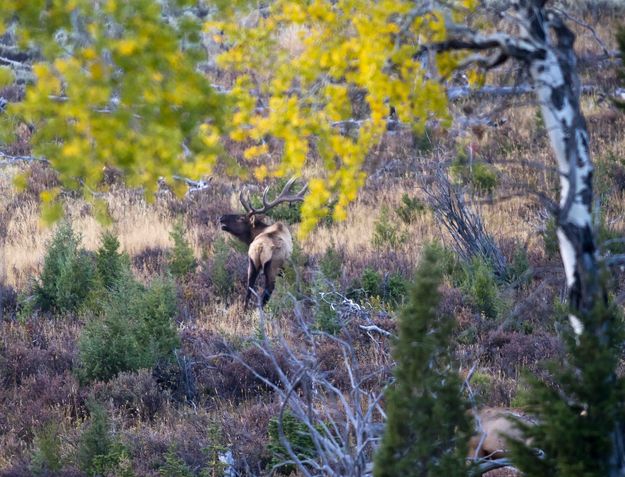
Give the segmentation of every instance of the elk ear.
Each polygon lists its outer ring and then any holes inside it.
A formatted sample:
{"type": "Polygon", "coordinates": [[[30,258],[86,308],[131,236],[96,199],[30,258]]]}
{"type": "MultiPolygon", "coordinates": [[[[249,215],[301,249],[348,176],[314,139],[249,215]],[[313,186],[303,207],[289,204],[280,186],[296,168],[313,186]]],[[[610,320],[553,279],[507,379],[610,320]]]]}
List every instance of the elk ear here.
{"type": "Polygon", "coordinates": [[[256,219],[256,215],[252,214],[249,217],[249,221],[252,227],[256,226],[255,225],[256,219]]]}

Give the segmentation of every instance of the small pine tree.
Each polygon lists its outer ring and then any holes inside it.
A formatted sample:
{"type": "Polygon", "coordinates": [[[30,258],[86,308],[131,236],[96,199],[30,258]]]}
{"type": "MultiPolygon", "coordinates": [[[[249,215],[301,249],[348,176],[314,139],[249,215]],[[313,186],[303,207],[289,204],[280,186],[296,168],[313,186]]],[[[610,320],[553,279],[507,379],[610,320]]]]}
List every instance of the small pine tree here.
{"type": "Polygon", "coordinates": [[[536,416],[538,424],[528,427],[518,423],[531,445],[527,445],[522,442],[512,442],[513,462],[528,477],[550,476],[557,477],[573,476],[596,477],[610,475],[609,464],[612,448],[611,436],[617,422],[623,425],[625,418],[623,406],[625,399],[625,380],[617,375],[624,335],[623,320],[614,306],[606,306],[600,299],[593,311],[582,320],[586,330],[578,337],[574,337],[570,329],[565,336],[567,352],[564,362],[553,363],[551,367],[556,386],[550,385],[533,377],[527,377],[531,390],[527,397],[527,409],[536,416]]]}
{"type": "Polygon", "coordinates": [[[61,443],[58,426],[54,423],[49,423],[35,435],[34,448],[31,460],[30,469],[35,476],[52,474],[61,470],[62,466],[61,449],[61,443]]]}
{"type": "Polygon", "coordinates": [[[438,262],[438,255],[432,246],[425,249],[406,307],[400,312],[398,337],[393,353],[397,366],[394,373],[396,380],[387,395],[387,417],[386,428],[380,448],[375,458],[374,477],[436,477],[440,476],[459,477],[467,475],[466,459],[468,442],[471,432],[470,420],[467,414],[468,404],[462,396],[462,383],[454,368],[450,346],[450,339],[454,324],[453,318],[437,312],[440,296],[438,289],[442,279],[442,270],[438,262]]]}
{"type": "Polygon", "coordinates": [[[111,289],[121,277],[124,271],[128,269],[128,259],[126,255],[119,252],[119,242],[116,236],[109,231],[105,231],[100,239],[102,243],[96,254],[96,277],[100,285],[106,289],[111,289]]]}
{"type": "Polygon", "coordinates": [[[235,281],[233,275],[227,266],[230,248],[227,242],[220,236],[213,244],[213,257],[209,273],[211,282],[217,295],[225,299],[229,298],[234,290],[234,285],[235,281]]]}
{"type": "Polygon", "coordinates": [[[137,329],[137,341],[142,345],[143,353],[147,355],[144,360],[151,366],[160,360],[166,360],[172,357],[174,351],[180,344],[178,333],[174,322],[174,318],[177,312],[175,288],[171,280],[155,279],[136,303],[132,310],[135,316],[140,318],[139,325],[137,329]]]}
{"type": "Polygon", "coordinates": [[[88,406],[90,417],[89,423],[86,428],[82,433],[80,437],[77,459],[80,469],[89,475],[94,475],[94,468],[98,458],[107,455],[110,451],[113,445],[113,441],[111,436],[109,419],[104,408],[95,401],[89,401],[88,406]]]}
{"type": "Polygon", "coordinates": [[[159,468],[158,472],[163,477],[193,477],[194,473],[189,467],[181,458],[177,456],[174,447],[171,445],[164,457],[165,461],[159,468]]]}
{"type": "Polygon", "coordinates": [[[193,251],[185,237],[184,226],[182,220],[178,220],[170,234],[171,237],[174,242],[174,247],[169,259],[169,271],[176,277],[181,278],[194,271],[197,266],[197,262],[193,254],[193,251]]]}
{"type": "MultiPolygon", "coordinates": [[[[315,446],[309,431],[305,424],[300,421],[290,412],[285,412],[282,417],[282,429],[285,437],[288,441],[294,453],[302,460],[311,459],[316,453],[315,446]]],[[[282,475],[289,475],[296,470],[296,466],[287,462],[291,461],[288,452],[281,442],[278,421],[278,417],[269,420],[268,432],[270,441],[267,448],[271,455],[271,463],[272,467],[276,468],[278,473],[282,475]]]]}
{"type": "Polygon", "coordinates": [[[73,231],[69,223],[65,222],[58,227],[47,251],[42,272],[33,290],[34,306],[40,310],[57,312],[74,311],[81,306],[91,291],[93,284],[94,267],[91,259],[84,250],[80,248],[80,236],[73,231]]]}
{"type": "Polygon", "coordinates": [[[95,316],[87,324],[79,339],[79,361],[78,376],[83,383],[95,380],[108,380],[121,372],[153,367],[158,361],[171,359],[175,348],[179,347],[179,338],[173,319],[177,310],[175,289],[171,281],[155,280],[147,289],[138,283],[129,275],[125,275],[107,295],[102,304],[101,316],[95,316]]]}
{"type": "Polygon", "coordinates": [[[465,276],[461,286],[463,290],[469,297],[479,312],[488,318],[496,319],[503,305],[500,295],[496,277],[493,269],[489,262],[480,256],[475,256],[472,261],[464,265],[465,276]]]}

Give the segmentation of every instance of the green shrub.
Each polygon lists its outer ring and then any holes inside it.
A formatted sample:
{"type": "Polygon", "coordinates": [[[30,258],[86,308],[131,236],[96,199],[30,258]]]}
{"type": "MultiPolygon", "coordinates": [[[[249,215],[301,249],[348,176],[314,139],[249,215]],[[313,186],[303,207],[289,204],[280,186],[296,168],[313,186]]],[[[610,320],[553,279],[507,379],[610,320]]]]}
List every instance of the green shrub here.
{"type": "Polygon", "coordinates": [[[116,236],[109,231],[105,231],[101,237],[101,245],[96,254],[95,268],[97,283],[105,289],[113,288],[116,283],[122,276],[126,272],[130,269],[130,262],[127,255],[119,252],[120,245],[116,236]]]}
{"type": "Polygon", "coordinates": [[[409,225],[414,223],[416,219],[426,212],[427,208],[423,201],[416,197],[412,198],[406,193],[404,193],[401,199],[401,203],[395,210],[397,215],[403,223],[409,225]]]}
{"type": "Polygon", "coordinates": [[[337,312],[333,309],[331,304],[325,301],[318,301],[315,308],[314,319],[315,328],[321,331],[334,335],[340,332],[341,326],[337,312]]]}
{"type": "MultiPolygon", "coordinates": [[[[295,288],[292,282],[289,282],[288,278],[283,275],[278,275],[272,295],[265,308],[267,312],[273,315],[280,315],[286,313],[290,313],[293,309],[294,303],[292,294],[295,288]]],[[[262,338],[262,333],[259,333],[258,337],[262,338]]]]}
{"type": "Polygon", "coordinates": [[[472,166],[471,183],[477,192],[484,194],[492,194],[497,186],[498,182],[496,172],[493,167],[482,162],[477,162],[472,166]]]}
{"type": "Polygon", "coordinates": [[[412,137],[412,142],[415,149],[423,154],[426,154],[432,151],[434,147],[434,144],[432,140],[432,135],[431,131],[426,128],[423,132],[413,132],[412,137]]]}
{"type": "Polygon", "coordinates": [[[132,308],[135,317],[139,323],[137,339],[144,349],[143,353],[148,353],[147,358],[152,367],[158,360],[171,358],[175,349],[179,347],[179,339],[174,319],[177,313],[176,292],[172,282],[165,279],[157,278],[152,282],[132,308]]]}
{"type": "Polygon", "coordinates": [[[197,262],[193,254],[193,251],[185,237],[183,221],[179,219],[175,224],[170,234],[171,237],[174,242],[174,247],[169,256],[169,271],[176,277],[181,278],[195,271],[197,266],[197,262]]]}
{"type": "Polygon", "coordinates": [[[203,450],[207,457],[207,461],[206,465],[202,470],[200,474],[201,477],[220,477],[224,475],[228,465],[219,458],[228,451],[228,447],[224,443],[223,433],[219,425],[211,424],[208,428],[207,432],[208,444],[203,450]]]}
{"type": "Polygon", "coordinates": [[[232,294],[234,290],[234,276],[228,268],[227,266],[230,250],[229,246],[223,237],[218,237],[213,244],[213,257],[209,275],[210,275],[210,279],[217,295],[224,299],[228,299],[232,294]]]}
{"type": "Polygon", "coordinates": [[[132,462],[128,451],[124,445],[119,442],[114,442],[107,454],[95,456],[93,464],[93,470],[91,475],[96,476],[135,477],[132,466],[132,462]]]}
{"type": "Polygon", "coordinates": [[[47,475],[60,471],[63,465],[61,457],[61,441],[57,423],[50,423],[41,429],[35,436],[33,453],[31,459],[30,469],[34,476],[47,475]]]}
{"type": "Polygon", "coordinates": [[[502,303],[500,298],[498,285],[496,279],[492,266],[484,259],[480,257],[474,257],[473,260],[464,266],[465,277],[461,286],[466,295],[470,298],[476,308],[485,316],[493,319],[497,317],[501,309],[502,303]]]}
{"type": "Polygon", "coordinates": [[[343,264],[342,258],[340,254],[334,247],[329,247],[326,251],[319,263],[319,267],[321,272],[326,279],[330,280],[338,280],[340,277],[343,264]]]}
{"type": "Polygon", "coordinates": [[[88,404],[90,415],[89,423],[80,436],[77,459],[80,469],[90,475],[96,475],[95,470],[96,458],[99,456],[104,456],[108,454],[112,447],[113,441],[110,430],[110,422],[105,410],[101,405],[91,400],[88,404]]]}
{"type": "Polygon", "coordinates": [[[304,253],[301,246],[297,240],[293,240],[293,251],[290,260],[285,263],[282,273],[278,275],[274,292],[267,306],[267,310],[277,314],[287,312],[293,309],[293,297],[300,299],[305,296],[309,296],[314,292],[311,289],[311,284],[301,279],[309,261],[309,257],[304,253]]]}
{"type": "Polygon", "coordinates": [[[507,281],[514,282],[522,279],[523,283],[527,282],[531,277],[525,273],[530,269],[529,261],[525,247],[516,246],[515,248],[514,255],[510,264],[506,269],[507,281]]]}
{"type": "MultiPolygon", "coordinates": [[[[282,424],[283,432],[293,451],[300,459],[304,460],[315,456],[316,452],[314,444],[307,426],[300,421],[288,411],[283,414],[282,424]]],[[[278,424],[278,417],[271,419],[268,427],[269,443],[267,448],[271,455],[270,464],[273,468],[277,467],[279,472],[283,475],[288,475],[294,472],[296,469],[295,465],[285,463],[285,461],[291,460],[287,451],[280,441],[280,436],[278,424]]]]}
{"type": "Polygon", "coordinates": [[[314,325],[316,329],[332,334],[338,333],[341,329],[341,325],[338,314],[334,306],[339,298],[337,294],[333,293],[333,286],[327,280],[321,279],[316,281],[313,287],[313,294],[315,297],[314,304],[314,325]]]}
{"type": "Polygon", "coordinates": [[[356,299],[363,297],[357,294],[364,294],[365,298],[370,299],[378,297],[384,303],[394,307],[401,304],[407,293],[408,287],[408,282],[404,277],[397,273],[390,274],[384,277],[377,271],[367,266],[360,277],[351,285],[351,291],[348,295],[356,299]]]}
{"type": "Polygon", "coordinates": [[[80,236],[74,233],[69,223],[62,223],[56,230],[45,257],[42,272],[34,287],[33,294],[33,305],[43,311],[63,312],[76,311],[85,301],[93,287],[94,271],[94,265],[90,256],[80,246],[80,236]]]}
{"type": "Polygon", "coordinates": [[[91,291],[83,307],[92,314],[98,314],[102,313],[104,304],[109,300],[108,295],[113,292],[126,277],[131,277],[131,267],[130,260],[127,254],[119,252],[119,242],[115,235],[108,231],[101,235],[101,244],[95,255],[95,270],[93,286],[91,291]]]}
{"type": "Polygon", "coordinates": [[[176,313],[176,300],[175,289],[172,282],[156,279],[147,289],[128,276],[120,281],[118,287],[110,292],[103,303],[101,316],[96,316],[88,322],[79,339],[79,377],[84,383],[96,380],[108,380],[123,371],[133,371],[143,368],[151,368],[160,360],[171,359],[174,350],[180,343],[173,319],[176,313]]]}
{"type": "Polygon", "coordinates": [[[443,269],[444,276],[448,277],[452,284],[458,286],[464,279],[465,273],[457,254],[451,249],[446,247],[440,242],[435,241],[425,245],[427,246],[423,249],[432,249],[438,258],[439,266],[443,269]]]}
{"type": "Polygon", "coordinates": [[[472,324],[459,333],[457,339],[459,343],[467,345],[476,344],[478,340],[479,334],[478,330],[476,326],[472,324]]]}
{"type": "Polygon", "coordinates": [[[360,278],[360,283],[362,288],[364,292],[367,297],[377,296],[381,296],[382,284],[382,278],[380,274],[375,270],[371,268],[367,267],[363,272],[360,278]]]}
{"type": "Polygon", "coordinates": [[[547,258],[552,259],[559,255],[559,245],[556,231],[557,227],[555,218],[551,217],[547,222],[545,226],[545,229],[542,233],[545,254],[547,258]]]}
{"type": "Polygon", "coordinates": [[[173,447],[170,447],[164,457],[166,462],[159,468],[158,472],[163,477],[195,477],[193,472],[184,461],[177,456],[173,447]]]}
{"type": "Polygon", "coordinates": [[[531,395],[531,390],[528,384],[525,379],[521,379],[518,384],[516,390],[515,394],[510,403],[511,407],[519,409],[524,409],[529,406],[532,400],[531,395]]]}
{"type": "Polygon", "coordinates": [[[405,234],[400,232],[398,224],[390,220],[388,207],[384,205],[381,209],[379,218],[374,224],[374,228],[372,240],[372,244],[376,249],[385,248],[394,248],[405,242],[407,238],[405,234]]]}
{"type": "Polygon", "coordinates": [[[472,375],[470,383],[474,393],[474,397],[478,406],[481,406],[486,404],[489,396],[491,393],[493,385],[493,378],[489,374],[477,371],[472,375]]]}
{"type": "Polygon", "coordinates": [[[450,174],[457,183],[466,184],[470,184],[477,193],[492,193],[497,186],[498,182],[496,170],[490,165],[481,161],[475,160],[471,163],[468,155],[464,148],[458,151],[450,167],[450,174]]]}
{"type": "Polygon", "coordinates": [[[382,296],[384,300],[393,306],[397,306],[402,304],[406,295],[408,294],[409,283],[403,276],[397,273],[393,273],[387,277],[387,279],[384,284],[382,296]]]}
{"type": "Polygon", "coordinates": [[[524,434],[523,440],[511,443],[513,464],[528,477],[608,476],[618,474],[616,457],[622,453],[614,448],[614,434],[623,432],[616,425],[625,422],[623,404],[625,397],[625,381],[620,372],[624,334],[622,313],[616,305],[606,304],[598,297],[593,310],[586,313],[575,312],[584,326],[584,332],[576,336],[570,326],[561,330],[566,355],[548,364],[549,378],[544,380],[535,375],[527,373],[526,380],[530,390],[525,398],[528,412],[535,416],[536,424],[531,426],[519,425],[524,434]],[[542,449],[539,456],[535,449],[542,449]]]}

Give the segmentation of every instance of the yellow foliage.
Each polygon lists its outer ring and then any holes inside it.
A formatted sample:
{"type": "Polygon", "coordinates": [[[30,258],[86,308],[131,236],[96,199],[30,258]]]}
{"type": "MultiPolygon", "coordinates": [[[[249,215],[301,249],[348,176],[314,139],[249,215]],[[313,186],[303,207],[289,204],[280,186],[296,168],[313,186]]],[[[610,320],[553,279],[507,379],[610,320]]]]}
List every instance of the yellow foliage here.
{"type": "Polygon", "coordinates": [[[138,44],[135,39],[122,39],[117,43],[116,48],[119,53],[123,56],[127,56],[131,55],[137,50],[138,44]]]}
{"type": "MultiPolygon", "coordinates": [[[[255,170],[256,178],[300,173],[308,158],[311,140],[315,144],[324,168],[323,176],[311,179],[309,193],[302,207],[302,224],[299,234],[305,234],[323,217],[329,214],[329,201],[336,197],[333,219],[342,220],[364,182],[363,163],[368,152],[384,135],[390,105],[394,106],[400,119],[411,124],[415,130],[423,130],[428,119],[434,117],[448,121],[446,94],[444,88],[433,79],[428,81],[416,54],[422,41],[442,41],[448,35],[443,11],[429,11],[407,23],[404,18],[415,9],[412,0],[313,0],[309,2],[280,0],[273,3],[269,16],[260,18],[253,26],[243,25],[235,20],[206,23],[205,30],[219,33],[224,43],[233,46],[218,59],[219,64],[238,73],[243,79],[235,85],[231,95],[236,103],[230,138],[237,141],[258,141],[268,135],[280,139],[283,145],[282,162],[276,168],[262,167],[255,170]],[[338,124],[352,117],[355,98],[365,98],[368,116],[348,138],[338,124]],[[267,94],[266,109],[257,109],[248,92],[259,87],[267,94]],[[296,48],[282,41],[284,31],[297,31],[299,42],[296,48]],[[252,69],[258,78],[267,78],[259,85],[253,85],[246,74],[252,69]]],[[[442,77],[447,75],[458,65],[459,55],[439,54],[436,62],[442,77]]],[[[476,5],[474,0],[458,0],[456,13],[461,16],[476,5]]],[[[246,158],[257,158],[266,152],[261,146],[252,146],[243,153],[246,158]]]]}
{"type": "MultiPolygon", "coordinates": [[[[36,82],[28,88],[25,100],[16,107],[17,114],[38,125],[33,139],[36,153],[48,157],[66,184],[80,180],[95,186],[102,163],[123,168],[128,182],[153,192],[158,177],[179,173],[192,176],[209,171],[217,159],[222,136],[246,144],[243,158],[263,162],[252,171],[258,180],[301,173],[315,150],[323,172],[310,180],[310,190],[302,207],[301,233],[306,233],[333,208],[333,218],[342,221],[365,181],[364,164],[367,154],[386,133],[390,105],[395,107],[398,117],[416,130],[422,130],[429,118],[448,120],[445,88],[425,73],[417,54],[425,41],[443,41],[447,34],[446,17],[459,18],[475,7],[477,0],[453,0],[446,12],[433,10],[414,17],[415,0],[277,0],[271,3],[266,15],[251,18],[236,11],[236,4],[207,21],[186,14],[179,22],[169,22],[163,12],[167,2],[136,0],[132,2],[73,0],[46,2],[4,2],[3,18],[17,18],[22,39],[40,47],[44,60],[33,67],[36,82]],[[215,61],[234,82],[228,94],[216,93],[199,67],[202,36],[212,39],[223,51],[215,61]],[[264,141],[270,136],[283,146],[280,164],[274,164],[264,141]],[[88,41],[61,34],[83,24],[88,41]],[[352,119],[357,126],[346,133],[343,121],[352,119]],[[38,19],[46,18],[49,28],[41,29],[38,19]],[[191,154],[182,154],[182,144],[191,149],[191,154]],[[73,53],[68,57],[66,41],[73,53]]],[[[436,57],[438,72],[443,78],[456,68],[462,56],[443,52],[436,57]]],[[[242,167],[233,160],[224,168],[238,174],[242,167]]],[[[53,216],[59,209],[50,207],[48,215],[53,216]]]]}

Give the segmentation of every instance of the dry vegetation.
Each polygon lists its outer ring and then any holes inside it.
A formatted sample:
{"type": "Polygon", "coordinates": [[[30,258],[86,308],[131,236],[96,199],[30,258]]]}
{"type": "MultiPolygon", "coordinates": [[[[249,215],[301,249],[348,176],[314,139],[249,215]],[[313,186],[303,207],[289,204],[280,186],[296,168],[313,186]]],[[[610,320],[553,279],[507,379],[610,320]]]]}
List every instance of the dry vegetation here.
{"type": "MultiPolygon", "coordinates": [[[[216,176],[210,189],[179,200],[164,191],[150,204],[136,191],[126,189],[113,178],[106,198],[114,222],[111,228],[130,257],[134,274],[143,282],[166,273],[173,226],[182,216],[188,240],[200,267],[176,283],[178,302],[177,324],[182,343],[175,362],[154,369],[121,374],[107,382],[80,384],[75,374],[78,338],[87,320],[83,312],[53,317],[41,314],[25,315],[19,309],[40,271],[54,229],[40,223],[39,191],[57,181],[46,164],[0,165],[0,476],[29,475],[38,436],[49,422],[58,423],[61,456],[67,464],[63,475],[82,475],[73,463],[89,415],[87,402],[96,397],[112,416],[111,426],[126,450],[135,475],[188,475],[161,472],[169,451],[193,473],[212,468],[215,449],[231,449],[238,471],[252,476],[269,472],[268,425],[280,408],[274,394],[229,354],[238,354],[257,371],[271,377],[272,367],[251,344],[261,332],[258,311],[242,311],[246,262],[243,252],[229,241],[216,262],[215,240],[225,235],[216,222],[220,214],[237,207],[236,192],[241,185],[216,176]],[[214,280],[216,267],[223,269],[234,287],[225,294],[214,280]],[[26,169],[30,172],[28,187],[19,193],[12,185],[14,175],[26,169]]],[[[561,300],[563,276],[558,255],[549,253],[548,214],[540,203],[524,194],[528,187],[555,195],[556,182],[548,143],[535,106],[523,97],[497,115],[506,119],[504,125],[448,134],[436,133],[424,144],[405,131],[389,133],[370,157],[370,178],[345,222],[324,224],[299,245],[292,269],[279,284],[268,311],[267,337],[285,340],[296,349],[300,336],[294,324],[292,295],[302,305],[305,318],[314,322],[321,295],[316,284],[329,249],[335,250],[340,269],[334,286],[345,295],[367,268],[379,271],[383,277],[398,273],[409,281],[424,244],[437,240],[449,244],[449,239],[429,211],[418,213],[410,224],[401,222],[397,212],[404,194],[423,199],[424,174],[439,164],[449,164],[471,146],[476,159],[495,169],[498,184],[493,193],[472,195],[485,224],[511,265],[521,253],[527,261],[520,271],[527,280],[513,280],[497,285],[497,312],[491,317],[479,310],[470,291],[451,276],[445,285],[442,309],[458,318],[458,355],[464,372],[478,362],[473,384],[481,404],[497,406],[523,405],[523,397],[519,379],[522,369],[541,374],[541,360],[558,355],[556,303],[561,300]],[[382,206],[386,207],[394,238],[376,241],[376,228],[381,222],[382,206]],[[522,195],[501,202],[495,198],[519,191],[522,195]]],[[[625,117],[598,94],[584,96],[583,107],[589,123],[593,155],[597,166],[596,189],[602,202],[601,238],[622,235],[624,225],[625,159],[625,117]]],[[[361,300],[369,318],[347,313],[338,335],[352,337],[362,367],[390,370],[389,345],[383,337],[362,331],[357,325],[374,323],[392,333],[395,306],[374,295],[361,300]]],[[[97,250],[103,228],[95,219],[90,203],[67,192],[64,211],[87,251],[97,250]]],[[[613,65],[606,63],[583,73],[586,82],[613,88],[617,80],[613,65]]],[[[322,368],[332,372],[338,386],[347,380],[330,341],[320,351],[322,368]]],[[[614,17],[589,18],[597,27],[600,37],[613,41],[614,17]]],[[[502,103],[467,101],[454,109],[480,111],[499,107],[502,103]]],[[[599,51],[587,30],[580,28],[579,52],[599,51]]]]}

